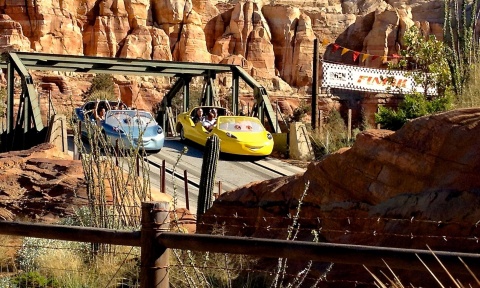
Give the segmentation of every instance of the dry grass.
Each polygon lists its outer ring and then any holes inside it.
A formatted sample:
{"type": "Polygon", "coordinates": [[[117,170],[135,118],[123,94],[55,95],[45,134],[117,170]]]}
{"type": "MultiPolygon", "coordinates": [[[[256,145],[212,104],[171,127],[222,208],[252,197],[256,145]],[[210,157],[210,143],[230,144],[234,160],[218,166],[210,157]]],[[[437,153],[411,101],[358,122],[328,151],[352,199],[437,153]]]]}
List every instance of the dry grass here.
{"type": "Polygon", "coordinates": [[[480,80],[480,68],[478,64],[472,66],[471,78],[466,87],[462,95],[458,96],[453,107],[458,108],[463,108],[480,107],[480,87],[478,84],[480,80]]]}
{"type": "Polygon", "coordinates": [[[9,273],[16,272],[15,259],[18,248],[22,245],[22,241],[23,237],[14,236],[6,235],[0,235],[0,243],[3,243],[0,247],[0,273],[9,273]]]}

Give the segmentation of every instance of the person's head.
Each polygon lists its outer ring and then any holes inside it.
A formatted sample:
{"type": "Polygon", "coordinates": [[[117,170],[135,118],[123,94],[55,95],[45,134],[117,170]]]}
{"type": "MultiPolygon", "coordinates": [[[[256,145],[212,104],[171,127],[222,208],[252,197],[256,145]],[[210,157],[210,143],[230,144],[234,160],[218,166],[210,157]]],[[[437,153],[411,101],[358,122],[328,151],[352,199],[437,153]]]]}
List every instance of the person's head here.
{"type": "Polygon", "coordinates": [[[211,111],[210,112],[213,116],[215,119],[217,116],[217,110],[213,108],[209,110],[211,111]]]}
{"type": "Polygon", "coordinates": [[[210,111],[208,114],[208,119],[211,120],[215,118],[215,117],[214,113],[210,111]]]}
{"type": "Polygon", "coordinates": [[[196,112],[196,115],[199,117],[203,116],[203,110],[200,108],[198,108],[196,112]]]}
{"type": "Polygon", "coordinates": [[[106,112],[105,108],[101,108],[99,112],[99,116],[102,117],[104,117],[106,112]]]}

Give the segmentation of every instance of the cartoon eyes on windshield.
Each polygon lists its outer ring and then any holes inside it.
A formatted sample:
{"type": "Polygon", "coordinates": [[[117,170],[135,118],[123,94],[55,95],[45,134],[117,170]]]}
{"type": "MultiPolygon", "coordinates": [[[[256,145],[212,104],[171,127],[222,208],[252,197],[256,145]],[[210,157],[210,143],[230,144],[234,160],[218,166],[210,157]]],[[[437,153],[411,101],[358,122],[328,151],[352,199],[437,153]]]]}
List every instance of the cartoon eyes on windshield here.
{"type": "MultiPolygon", "coordinates": [[[[238,124],[235,124],[234,128],[237,130],[242,130],[242,126],[238,124]]],[[[245,126],[246,130],[250,130],[249,131],[253,129],[254,128],[250,125],[246,125],[248,126],[245,126]]]]}

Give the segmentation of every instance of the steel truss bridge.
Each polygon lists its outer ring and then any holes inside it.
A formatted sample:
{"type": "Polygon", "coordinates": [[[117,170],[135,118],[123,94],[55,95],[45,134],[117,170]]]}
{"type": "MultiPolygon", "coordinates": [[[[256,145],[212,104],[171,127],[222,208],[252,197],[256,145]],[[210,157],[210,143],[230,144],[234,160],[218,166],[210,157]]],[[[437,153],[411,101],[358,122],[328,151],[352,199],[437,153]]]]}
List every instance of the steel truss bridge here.
{"type": "MultiPolygon", "coordinates": [[[[7,96],[6,129],[1,136],[1,145],[4,151],[27,149],[43,142],[48,129],[43,125],[39,103],[39,98],[29,70],[50,71],[59,71],[112,74],[144,76],[161,76],[178,78],[164,98],[160,109],[166,114],[176,94],[183,89],[183,108],[186,112],[190,106],[190,84],[193,77],[203,77],[205,91],[202,97],[202,105],[211,105],[216,97],[214,83],[217,74],[224,73],[232,73],[232,104],[231,111],[234,115],[238,115],[239,95],[239,80],[241,79],[252,88],[255,101],[253,109],[253,115],[268,123],[267,127],[274,133],[280,133],[278,122],[265,88],[243,69],[236,65],[186,62],[178,62],[121,58],[93,57],[21,52],[10,52],[2,54],[0,68],[7,69],[7,96]],[[20,100],[18,104],[18,112],[14,114],[15,72],[20,76],[21,80],[20,100]]],[[[163,127],[167,126],[165,114],[163,115],[163,127]]]]}

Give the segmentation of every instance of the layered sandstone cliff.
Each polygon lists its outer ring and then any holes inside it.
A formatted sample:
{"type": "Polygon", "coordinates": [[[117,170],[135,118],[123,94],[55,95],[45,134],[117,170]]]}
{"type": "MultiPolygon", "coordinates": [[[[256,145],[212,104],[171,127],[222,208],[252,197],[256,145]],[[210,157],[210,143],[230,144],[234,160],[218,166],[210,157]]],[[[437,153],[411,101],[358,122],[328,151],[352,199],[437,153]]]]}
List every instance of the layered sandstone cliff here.
{"type": "MultiPolygon", "coordinates": [[[[249,64],[245,65],[251,74],[259,78],[272,79],[279,77],[295,88],[310,85],[312,77],[312,65],[313,41],[316,37],[325,43],[337,43],[346,48],[381,56],[396,53],[404,32],[408,27],[416,24],[441,39],[443,2],[438,0],[428,1],[360,1],[273,1],[269,2],[255,1],[235,1],[224,3],[202,0],[163,0],[159,1],[143,0],[66,0],[62,1],[42,0],[2,0],[0,4],[0,51],[16,50],[78,55],[204,62],[220,62],[232,56],[242,56],[249,64]]],[[[323,58],[343,62],[352,62],[351,57],[328,51],[327,47],[321,47],[323,58]]],[[[359,64],[377,67],[382,64],[377,60],[359,64]]]]}

